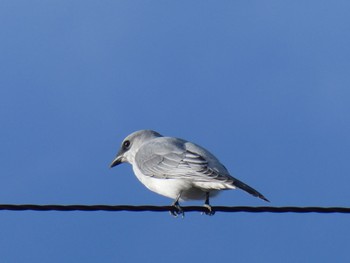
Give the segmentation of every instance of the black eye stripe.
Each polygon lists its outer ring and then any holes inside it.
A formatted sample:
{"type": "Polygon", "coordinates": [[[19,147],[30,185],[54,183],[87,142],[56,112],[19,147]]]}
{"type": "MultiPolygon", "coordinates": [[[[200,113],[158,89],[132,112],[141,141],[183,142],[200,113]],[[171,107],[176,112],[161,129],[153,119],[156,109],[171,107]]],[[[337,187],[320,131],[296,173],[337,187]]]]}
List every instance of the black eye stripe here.
{"type": "Polygon", "coordinates": [[[128,140],[123,143],[123,148],[125,149],[129,148],[130,144],[130,140],[129,142],[128,140]]]}

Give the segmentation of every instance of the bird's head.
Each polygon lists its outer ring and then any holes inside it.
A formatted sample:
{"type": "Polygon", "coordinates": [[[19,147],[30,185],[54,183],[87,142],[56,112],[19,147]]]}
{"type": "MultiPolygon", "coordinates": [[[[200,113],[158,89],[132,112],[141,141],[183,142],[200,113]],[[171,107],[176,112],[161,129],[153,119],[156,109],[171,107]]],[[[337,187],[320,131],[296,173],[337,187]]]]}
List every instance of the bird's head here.
{"type": "Polygon", "coordinates": [[[157,137],[161,137],[162,135],[154,131],[150,130],[141,130],[133,133],[127,136],[123,141],[117,154],[115,158],[111,163],[110,166],[111,168],[120,164],[124,162],[129,162],[127,163],[133,164],[135,159],[135,156],[138,150],[143,144],[149,140],[157,137]]]}

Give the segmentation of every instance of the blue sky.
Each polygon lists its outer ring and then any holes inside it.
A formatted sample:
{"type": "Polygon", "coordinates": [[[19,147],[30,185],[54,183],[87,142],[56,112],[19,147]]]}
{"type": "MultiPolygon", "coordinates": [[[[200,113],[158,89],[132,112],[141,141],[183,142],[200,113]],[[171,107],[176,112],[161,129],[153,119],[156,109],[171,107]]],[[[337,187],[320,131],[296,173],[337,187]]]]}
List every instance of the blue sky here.
{"type": "MultiPolygon", "coordinates": [[[[0,2],[0,154],[0,203],[69,204],[138,204],[169,205],[171,200],[148,191],[137,180],[128,164],[112,169],[107,168],[124,137],[135,130],[153,129],[165,135],[184,138],[204,146],[216,155],[233,175],[262,192],[274,206],[349,206],[350,104],[350,3],[346,1],[66,1],[4,1],[0,2]]],[[[348,249],[350,234],[347,215],[218,213],[212,217],[202,216],[198,213],[188,213],[184,219],[174,219],[166,213],[12,212],[2,211],[0,217],[0,255],[2,262],[179,262],[219,261],[256,262],[345,262],[350,260],[348,249]]],[[[239,205],[258,206],[266,203],[241,191],[227,191],[212,201],[212,205],[239,205]]]]}

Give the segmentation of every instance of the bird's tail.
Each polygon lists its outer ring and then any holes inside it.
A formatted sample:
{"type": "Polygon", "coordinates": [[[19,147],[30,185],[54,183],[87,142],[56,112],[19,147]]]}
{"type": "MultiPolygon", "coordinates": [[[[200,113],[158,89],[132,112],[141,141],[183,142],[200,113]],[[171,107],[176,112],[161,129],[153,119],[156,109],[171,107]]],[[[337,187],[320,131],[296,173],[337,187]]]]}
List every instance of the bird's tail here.
{"type": "Polygon", "coordinates": [[[270,202],[269,200],[256,190],[239,180],[235,178],[232,184],[237,187],[256,197],[260,198],[268,202],[270,202]]]}

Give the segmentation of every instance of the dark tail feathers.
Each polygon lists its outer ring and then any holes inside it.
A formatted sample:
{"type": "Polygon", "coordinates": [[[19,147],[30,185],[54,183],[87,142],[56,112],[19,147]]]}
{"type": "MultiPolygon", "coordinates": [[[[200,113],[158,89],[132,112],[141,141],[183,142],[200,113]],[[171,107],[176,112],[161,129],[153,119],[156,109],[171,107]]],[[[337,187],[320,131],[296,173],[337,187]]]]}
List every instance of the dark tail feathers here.
{"type": "Polygon", "coordinates": [[[269,200],[260,193],[251,187],[239,180],[235,178],[234,177],[233,185],[241,189],[254,196],[262,199],[268,202],[270,202],[269,200]]]}

